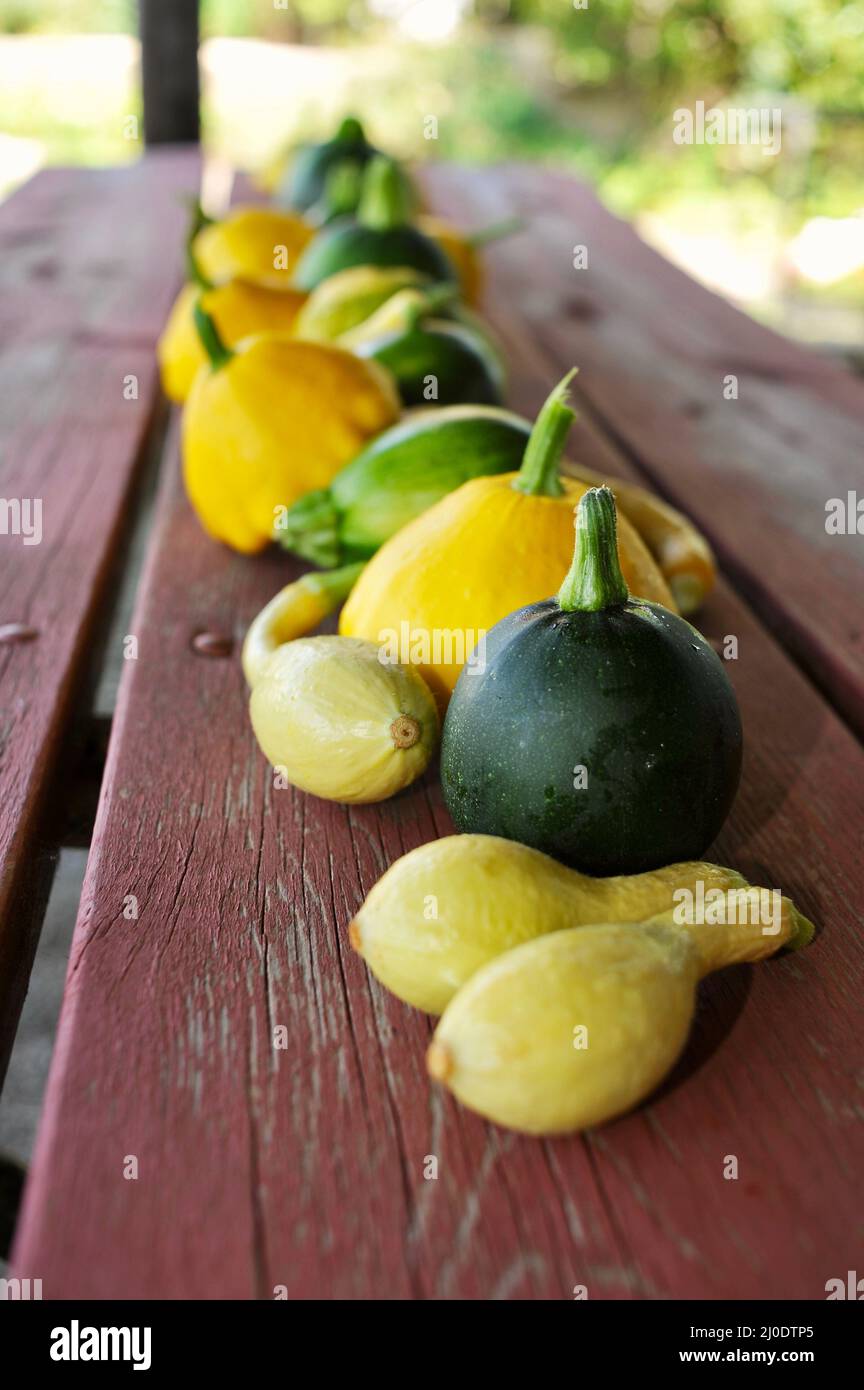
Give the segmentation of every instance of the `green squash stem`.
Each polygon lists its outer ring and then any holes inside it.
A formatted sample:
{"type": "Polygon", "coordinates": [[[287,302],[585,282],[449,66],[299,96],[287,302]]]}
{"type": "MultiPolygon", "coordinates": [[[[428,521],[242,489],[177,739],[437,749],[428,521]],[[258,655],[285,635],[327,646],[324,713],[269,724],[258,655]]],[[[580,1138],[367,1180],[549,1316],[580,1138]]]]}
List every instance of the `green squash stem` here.
{"type": "Polygon", "coordinates": [[[564,490],[559,477],[559,463],[575,414],[567,403],[569,386],[578,369],[574,367],[551,392],[535,421],[523,458],[522,464],[513,486],[526,494],[556,497],[562,495],[564,490]]]}
{"type": "Polygon", "coordinates": [[[317,489],[307,493],[291,506],[274,528],[274,539],[283,547],[325,569],[332,569],[342,558],[342,549],[339,538],[339,515],[329,489],[317,489]]]}
{"type": "Polygon", "coordinates": [[[199,199],[193,197],[188,200],[188,206],[190,211],[189,238],[193,238],[206,227],[214,224],[217,219],[205,212],[199,199]]]}
{"type": "Polygon", "coordinates": [[[358,223],[375,230],[387,230],[407,224],[411,215],[410,194],[406,180],[394,160],[379,155],[373,158],[366,167],[357,217],[358,223]]]}
{"type": "Polygon", "coordinates": [[[194,235],[186,242],[185,256],[187,280],[198,289],[205,292],[214,288],[213,283],[202,271],[193,247],[194,235]]]}
{"type": "Polygon", "coordinates": [[[606,486],[591,489],[580,499],[576,519],[576,542],[571,567],[558,593],[557,600],[562,611],[594,612],[627,603],[629,591],[620,567],[617,544],[617,517],[613,492],[606,486]]]}
{"type": "Polygon", "coordinates": [[[335,142],[362,146],[365,142],[365,133],[361,123],[356,117],[348,115],[343,119],[335,135],[335,142]]]}
{"type": "Polygon", "coordinates": [[[409,330],[413,330],[427,318],[431,317],[441,310],[449,307],[459,298],[459,289],[455,284],[445,283],[420,292],[421,298],[406,311],[406,326],[409,330]]]}
{"type": "Polygon", "coordinates": [[[347,598],[360,574],[365,567],[366,561],[359,561],[325,572],[314,572],[303,576],[300,582],[310,591],[326,599],[329,605],[328,611],[331,612],[347,598]]]}
{"type": "Polygon", "coordinates": [[[200,267],[194,248],[194,242],[201,230],[213,223],[213,219],[205,213],[199,201],[193,200],[191,204],[190,217],[185,246],[185,257],[187,280],[203,291],[213,289],[213,282],[206,277],[200,267]]]}
{"type": "Polygon", "coordinates": [[[213,370],[218,370],[225,366],[236,354],[225,344],[220,335],[214,319],[203,308],[199,298],[193,306],[193,315],[200,340],[213,370]]]}
{"type": "Polygon", "coordinates": [[[326,176],[323,196],[319,208],[322,221],[328,221],[340,216],[353,214],[360,200],[362,184],[362,172],[356,160],[349,158],[341,160],[330,169],[326,176]]]}

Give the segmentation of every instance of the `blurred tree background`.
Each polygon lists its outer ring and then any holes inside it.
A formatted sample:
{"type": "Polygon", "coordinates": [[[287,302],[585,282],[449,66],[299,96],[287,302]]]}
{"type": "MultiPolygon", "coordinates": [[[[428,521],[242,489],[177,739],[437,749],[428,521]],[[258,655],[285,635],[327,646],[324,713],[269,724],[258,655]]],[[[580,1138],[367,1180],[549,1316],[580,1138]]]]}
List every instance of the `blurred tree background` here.
{"type": "MultiPolygon", "coordinates": [[[[301,0],[201,0],[205,139],[210,152],[248,167],[267,168],[292,139],[322,132],[349,107],[363,115],[375,137],[403,156],[429,157],[423,118],[438,117],[434,157],[469,162],[532,159],[571,169],[592,181],[605,201],[692,273],[793,333],[838,342],[864,342],[864,5],[836,0],[301,0]],[[709,106],[781,109],[783,149],[773,157],[750,145],[678,145],[672,140],[674,110],[701,102],[709,106]]],[[[10,185],[45,160],[97,162],[135,157],[139,150],[124,134],[124,118],[136,110],[135,0],[0,0],[0,184],[10,185]]]]}

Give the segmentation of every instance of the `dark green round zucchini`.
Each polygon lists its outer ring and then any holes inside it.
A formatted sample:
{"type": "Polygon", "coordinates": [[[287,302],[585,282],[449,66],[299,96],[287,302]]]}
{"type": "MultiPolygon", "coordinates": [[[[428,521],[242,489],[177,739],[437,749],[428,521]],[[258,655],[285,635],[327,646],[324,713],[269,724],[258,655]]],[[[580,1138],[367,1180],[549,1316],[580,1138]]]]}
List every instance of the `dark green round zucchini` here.
{"type": "Polygon", "coordinates": [[[456,273],[449,260],[439,246],[417,228],[407,224],[390,228],[367,227],[357,220],[336,219],[316,235],[302,254],[293,274],[294,287],[309,292],[332,275],[349,268],[364,265],[387,266],[414,269],[437,281],[451,281],[456,273]]]}
{"type": "Polygon", "coordinates": [[[295,153],[277,191],[276,202],[281,207],[302,212],[321,202],[324,196],[328,175],[336,165],[350,163],[361,171],[378,152],[367,140],[361,123],[350,115],[343,120],[335,136],[328,141],[300,146],[295,153]]]}
{"type": "Polygon", "coordinates": [[[339,218],[325,226],[306,247],[294,270],[293,281],[297,288],[309,291],[337,272],[360,265],[403,267],[417,270],[435,281],[455,281],[458,277],[449,259],[437,243],[410,223],[410,193],[404,177],[395,162],[377,155],[365,171],[360,204],[355,218],[339,218]]]}
{"type": "Polygon", "coordinates": [[[404,329],[380,335],[354,348],[357,355],[374,359],[386,367],[394,377],[403,403],[408,406],[434,402],[443,405],[467,403],[500,404],[504,394],[504,380],[499,357],[489,347],[482,336],[463,323],[426,318],[404,329]]]}
{"type": "Polygon", "coordinates": [[[692,625],[658,605],[630,598],[618,564],[614,497],[608,488],[590,490],[579,503],[575,561],[557,597],[528,606],[495,624],[474,662],[463,670],[450,703],[443,731],[441,773],[446,803],[457,828],[522,841],[592,875],[628,874],[702,857],[727,817],[738,785],[742,752],[741,720],[735,696],[719,657],[692,625]]]}
{"type": "Polygon", "coordinates": [[[531,430],[528,420],[497,407],[465,405],[417,410],[381,434],[337,474],[328,488],[305,494],[277,520],[274,536],[283,547],[325,568],[369,558],[399,528],[473,477],[518,471],[531,430]]]}

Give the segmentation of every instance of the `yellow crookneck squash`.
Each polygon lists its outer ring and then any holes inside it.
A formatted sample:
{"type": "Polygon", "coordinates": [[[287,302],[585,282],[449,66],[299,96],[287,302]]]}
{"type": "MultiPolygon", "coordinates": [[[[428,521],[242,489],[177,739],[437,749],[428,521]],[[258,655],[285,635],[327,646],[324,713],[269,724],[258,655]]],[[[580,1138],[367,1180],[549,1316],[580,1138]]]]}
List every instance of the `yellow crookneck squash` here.
{"type": "Polygon", "coordinates": [[[296,340],[286,334],[261,334],[244,339],[232,349],[224,343],[212,318],[198,303],[192,311],[210,363],[197,374],[184,410],[182,426],[183,469],[187,493],[205,531],[244,554],[260,551],[271,541],[278,508],[287,506],[309,490],[326,487],[340,467],[356,454],[366,441],[396,420],[400,406],[394,384],[387,370],[338,348],[296,340]]]}
{"type": "MultiPolygon", "coordinates": [[[[403,661],[406,646],[443,710],[448,702],[465,660],[475,642],[505,615],[554,594],[573,557],[574,509],[589,486],[558,475],[559,463],[574,414],[565,401],[573,371],[552,392],[535,423],[519,473],[478,477],[464,484],[402,528],[381,547],[362,571],[341,612],[340,633],[398,647],[403,661]]],[[[620,564],[631,593],[678,611],[660,570],[635,528],[621,515],[617,529],[620,564]]]]}

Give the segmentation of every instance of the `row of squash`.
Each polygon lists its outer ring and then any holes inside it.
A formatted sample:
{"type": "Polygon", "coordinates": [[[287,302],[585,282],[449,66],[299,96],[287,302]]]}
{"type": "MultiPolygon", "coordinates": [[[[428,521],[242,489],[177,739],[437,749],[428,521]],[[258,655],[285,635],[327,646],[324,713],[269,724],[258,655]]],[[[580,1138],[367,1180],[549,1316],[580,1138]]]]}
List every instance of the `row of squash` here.
{"type": "Polygon", "coordinates": [[[318,567],[281,590],[252,623],[242,651],[253,729],[276,773],[305,792],[348,803],[383,801],[421,776],[440,747],[443,795],[460,835],[422,846],[388,870],[350,926],[350,940],[376,975],[404,1001],[443,1016],[428,1054],[429,1072],[480,1113],[519,1130],[548,1133],[594,1125],[632,1106],[658,1083],[685,1044],[698,978],[730,960],[752,960],[809,940],[813,929],[786,899],[776,932],[756,925],[758,894],[734,872],[700,861],[728,814],[740,775],[742,736],[737,702],[720,658],[688,619],[716,580],[711,548],[687,519],[642,488],[565,463],[573,370],[553,389],[533,424],[503,407],[505,372],[501,351],[477,310],[481,292],[480,244],[512,225],[470,237],[423,213],[408,171],[370,145],[358,121],[348,117],[331,140],[299,150],[279,187],[278,206],[239,207],[215,222],[195,208],[187,248],[188,278],[158,347],[165,390],[183,406],[183,471],[191,503],[209,534],[245,554],[276,544],[318,567]],[[681,920],[675,905],[700,882],[724,900],[711,921],[681,920]],[[313,633],[341,605],[337,636],[313,633]]]}

